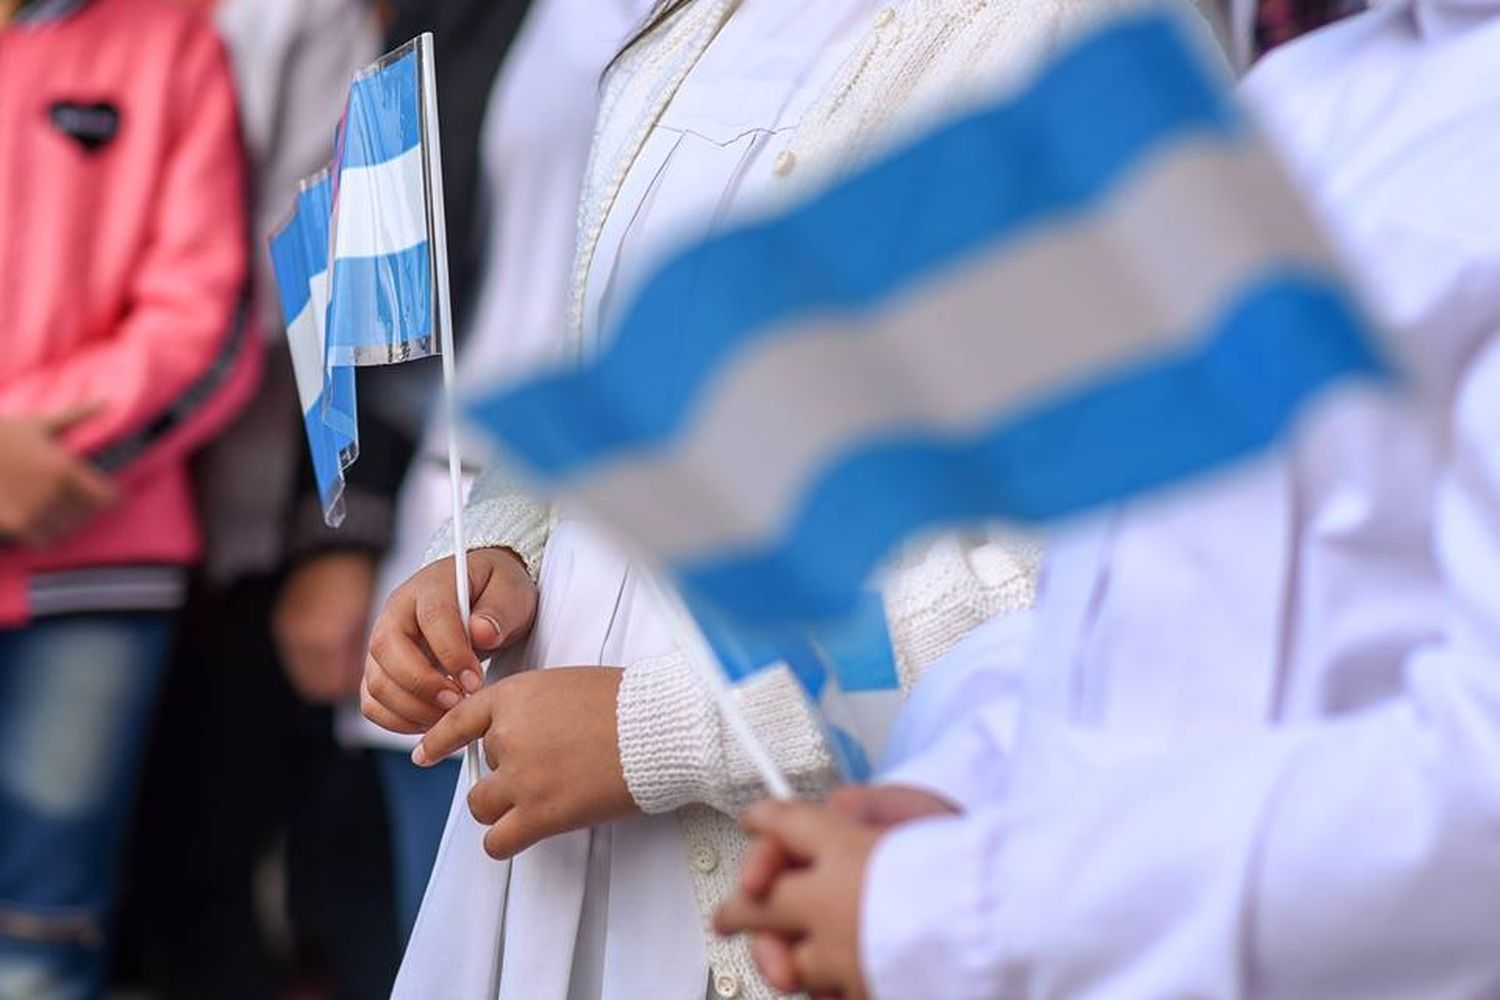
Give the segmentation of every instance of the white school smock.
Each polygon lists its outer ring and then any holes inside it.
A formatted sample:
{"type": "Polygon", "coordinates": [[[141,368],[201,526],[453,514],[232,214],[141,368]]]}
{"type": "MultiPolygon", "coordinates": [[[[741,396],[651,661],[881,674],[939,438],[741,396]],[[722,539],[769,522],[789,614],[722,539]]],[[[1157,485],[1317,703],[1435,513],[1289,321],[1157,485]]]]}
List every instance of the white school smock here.
{"type": "MultiPolygon", "coordinates": [[[[461,785],[395,995],[399,998],[440,997],[519,1000],[701,1000],[710,990],[703,918],[697,907],[676,815],[637,817],[545,840],[504,865],[482,854],[482,828],[469,816],[461,785]]],[[[624,304],[630,292],[677,243],[712,232],[789,172],[776,140],[789,136],[846,56],[876,7],[868,0],[744,0],[695,64],[632,163],[603,228],[586,282],[585,351],[597,349],[597,330],[624,304]]],[[[620,666],[673,651],[672,639],[638,572],[593,525],[564,514],[550,534],[542,566],[537,620],[522,660],[527,667],[597,664],[620,666]]]]}
{"type": "Polygon", "coordinates": [[[1177,494],[1098,518],[1054,549],[1038,619],[1023,656],[979,661],[960,650],[929,673],[952,690],[968,671],[968,697],[988,684],[993,695],[965,714],[941,690],[914,695],[907,742],[924,750],[889,775],[941,791],[968,807],[967,816],[913,824],[881,840],[865,877],[861,934],[862,961],[877,999],[1023,997],[1480,998],[1500,995],[1500,181],[1500,0],[1405,0],[1307,37],[1270,56],[1244,86],[1359,273],[1412,379],[1404,401],[1349,390],[1311,412],[1288,447],[1177,494]]]}

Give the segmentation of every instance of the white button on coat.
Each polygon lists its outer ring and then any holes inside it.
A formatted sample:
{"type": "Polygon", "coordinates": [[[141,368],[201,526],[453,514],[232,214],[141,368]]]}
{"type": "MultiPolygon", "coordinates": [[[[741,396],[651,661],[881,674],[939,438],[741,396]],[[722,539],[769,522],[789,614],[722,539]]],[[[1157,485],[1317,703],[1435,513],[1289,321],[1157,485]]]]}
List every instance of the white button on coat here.
{"type": "Polygon", "coordinates": [[[738,975],[732,972],[715,970],[713,978],[713,987],[716,996],[728,1000],[739,996],[741,992],[741,983],[738,975]]]}
{"type": "Polygon", "coordinates": [[[782,151],[775,159],[773,165],[773,172],[778,176],[786,176],[795,168],[796,162],[796,155],[790,151],[782,151]]]}
{"type": "Polygon", "coordinates": [[[706,875],[716,870],[719,864],[718,853],[710,846],[705,845],[695,848],[692,854],[692,863],[696,870],[706,875]]]}

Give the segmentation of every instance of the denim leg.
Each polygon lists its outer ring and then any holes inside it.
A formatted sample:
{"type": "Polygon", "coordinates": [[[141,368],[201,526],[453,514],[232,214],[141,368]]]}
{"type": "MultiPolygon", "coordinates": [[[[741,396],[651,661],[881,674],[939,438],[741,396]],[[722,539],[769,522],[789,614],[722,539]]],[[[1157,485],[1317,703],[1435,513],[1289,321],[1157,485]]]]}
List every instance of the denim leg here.
{"type": "Polygon", "coordinates": [[[139,760],[159,685],[172,619],[161,613],[71,615],[39,620],[23,629],[0,633],[0,1000],[73,1000],[99,995],[121,840],[133,800],[139,760]]]}
{"type": "Polygon", "coordinates": [[[417,767],[404,752],[383,749],[376,751],[382,787],[390,820],[395,868],[395,880],[403,946],[414,925],[442,837],[460,770],[459,760],[446,760],[430,768],[417,767]]]}

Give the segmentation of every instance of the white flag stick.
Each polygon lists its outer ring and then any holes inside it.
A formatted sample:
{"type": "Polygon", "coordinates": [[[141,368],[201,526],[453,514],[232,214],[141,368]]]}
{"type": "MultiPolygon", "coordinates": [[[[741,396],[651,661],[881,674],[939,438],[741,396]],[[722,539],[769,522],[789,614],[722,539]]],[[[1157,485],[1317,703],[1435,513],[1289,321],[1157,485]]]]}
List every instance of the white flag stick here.
{"type": "MultiPolygon", "coordinates": [[[[418,40],[422,98],[422,122],[433,251],[437,328],[443,376],[441,417],[446,425],[454,555],[456,596],[465,634],[469,635],[471,599],[467,563],[467,534],[465,528],[461,456],[458,443],[456,396],[456,356],[452,324],[448,253],[433,38],[432,33],[423,33],[418,40]]],[[[480,772],[481,758],[477,740],[466,747],[466,761],[472,782],[477,782],[480,772]]]]}

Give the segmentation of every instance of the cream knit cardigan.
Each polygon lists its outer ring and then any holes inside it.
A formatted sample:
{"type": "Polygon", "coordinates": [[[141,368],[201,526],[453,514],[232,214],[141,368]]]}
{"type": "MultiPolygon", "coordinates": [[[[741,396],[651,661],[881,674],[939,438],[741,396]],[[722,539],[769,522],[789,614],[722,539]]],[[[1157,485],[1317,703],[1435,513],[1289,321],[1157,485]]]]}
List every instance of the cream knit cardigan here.
{"type": "MultiPolygon", "coordinates": [[[[872,13],[868,31],[803,120],[782,160],[788,192],[801,190],[859,162],[937,113],[1009,84],[1090,19],[1137,0],[907,0],[872,13]]],[[[700,909],[705,917],[731,892],[745,842],[732,817],[761,792],[754,770],[724,727],[709,692],[681,654],[626,664],[618,699],[618,744],[627,784],[638,805],[649,814],[678,810],[700,909]]],[[[1039,553],[1034,544],[984,535],[948,536],[905,553],[887,573],[882,590],[903,687],[968,631],[996,613],[1022,611],[1031,605],[1039,553]]],[[[736,0],[695,0],[621,58],[607,80],[581,201],[570,336],[580,345],[584,288],[602,227],[639,150],[688,72],[738,4],[736,0]]],[[[741,692],[742,706],[793,784],[810,795],[827,791],[835,779],[832,761],[799,697],[778,677],[741,692]]],[[[536,577],[549,533],[551,513],[493,474],[481,477],[469,502],[470,548],[507,547],[519,554],[536,577]]],[[[721,940],[706,933],[714,990],[718,996],[773,997],[757,977],[742,942],[721,940]]],[[[431,556],[452,552],[451,540],[438,538],[431,556]]]]}

